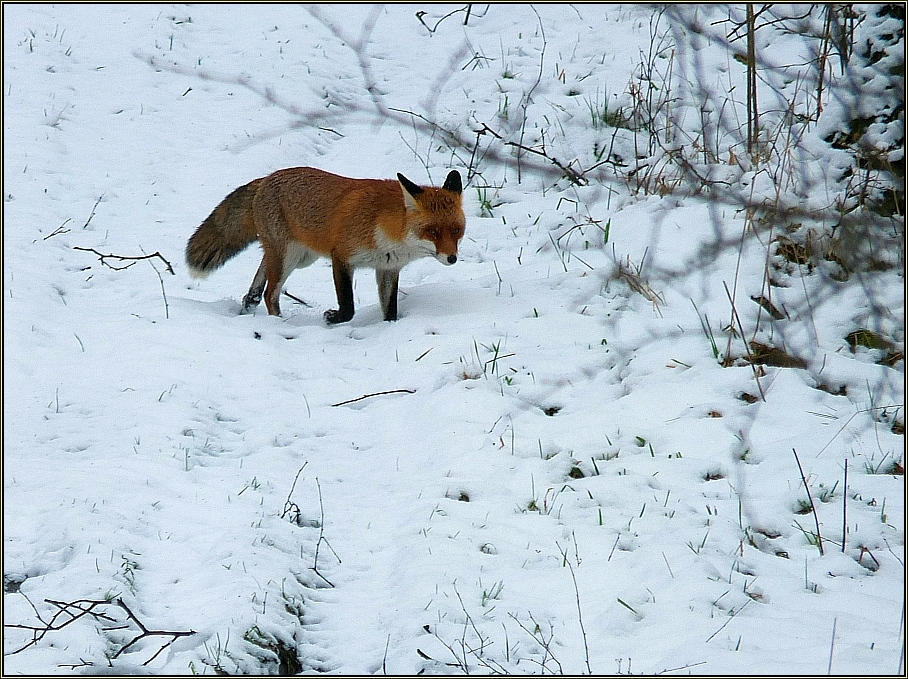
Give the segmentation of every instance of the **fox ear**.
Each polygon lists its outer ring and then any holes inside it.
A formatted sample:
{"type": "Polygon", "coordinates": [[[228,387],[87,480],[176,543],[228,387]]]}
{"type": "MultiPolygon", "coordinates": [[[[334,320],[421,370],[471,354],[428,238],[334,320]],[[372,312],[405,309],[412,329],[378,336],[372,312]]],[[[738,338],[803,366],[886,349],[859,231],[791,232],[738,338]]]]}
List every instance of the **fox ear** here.
{"type": "Polygon", "coordinates": [[[398,179],[403,189],[403,195],[405,206],[408,211],[417,211],[419,208],[415,198],[425,191],[400,173],[397,174],[398,179]]]}
{"type": "Polygon", "coordinates": [[[397,173],[398,180],[407,192],[411,195],[415,197],[422,193],[423,189],[404,176],[400,173],[397,173]]]}
{"type": "Polygon", "coordinates": [[[455,170],[449,171],[449,173],[442,188],[451,192],[458,194],[462,193],[462,183],[460,173],[455,170]]]}

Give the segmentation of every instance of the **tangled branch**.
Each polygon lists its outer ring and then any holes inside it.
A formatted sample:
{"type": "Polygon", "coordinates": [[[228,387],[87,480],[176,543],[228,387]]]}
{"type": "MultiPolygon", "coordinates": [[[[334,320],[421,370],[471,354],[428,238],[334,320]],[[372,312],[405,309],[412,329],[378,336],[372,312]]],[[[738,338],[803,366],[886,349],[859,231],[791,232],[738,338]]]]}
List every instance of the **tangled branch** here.
{"type": "Polygon", "coordinates": [[[147,628],[120,597],[114,601],[81,599],[70,602],[62,602],[45,598],[45,602],[59,608],[49,621],[45,621],[35,607],[31,606],[42,625],[4,624],[5,628],[32,631],[32,639],[22,647],[9,654],[17,654],[38,643],[50,632],[61,630],[77,620],[88,615],[99,621],[114,623],[115,626],[102,628],[102,631],[110,631],[128,629],[130,621],[139,629],[139,633],[115,653],[110,659],[116,659],[129,648],[143,639],[152,636],[168,636],[172,638],[142,664],[146,667],[166,648],[179,638],[194,635],[195,631],[152,630],[147,628]],[[119,621],[109,615],[107,611],[95,610],[104,606],[116,606],[126,613],[127,619],[126,624],[117,624],[119,621]]]}

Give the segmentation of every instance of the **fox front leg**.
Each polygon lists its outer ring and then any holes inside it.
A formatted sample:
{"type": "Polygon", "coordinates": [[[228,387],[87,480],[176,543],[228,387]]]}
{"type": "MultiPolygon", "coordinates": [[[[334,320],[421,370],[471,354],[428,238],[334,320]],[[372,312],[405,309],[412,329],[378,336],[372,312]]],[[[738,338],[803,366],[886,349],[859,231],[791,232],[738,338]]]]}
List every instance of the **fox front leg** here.
{"type": "Polygon", "coordinates": [[[399,274],[399,270],[380,270],[376,269],[376,276],[380,301],[384,320],[387,321],[397,321],[397,306],[399,274]]]}
{"type": "Polygon", "coordinates": [[[325,312],[324,317],[328,324],[336,324],[349,321],[354,316],[354,303],[352,273],[352,269],[347,263],[332,255],[332,265],[333,275],[339,308],[325,312]]]}

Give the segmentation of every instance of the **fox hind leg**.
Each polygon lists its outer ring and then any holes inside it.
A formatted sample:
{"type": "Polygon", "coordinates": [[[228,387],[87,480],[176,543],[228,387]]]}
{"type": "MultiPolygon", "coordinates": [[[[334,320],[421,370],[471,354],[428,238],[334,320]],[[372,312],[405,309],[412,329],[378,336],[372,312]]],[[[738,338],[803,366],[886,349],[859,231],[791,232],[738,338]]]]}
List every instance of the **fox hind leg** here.
{"type": "Polygon", "coordinates": [[[266,283],[266,272],[265,259],[263,258],[250,287],[243,300],[240,314],[247,314],[253,311],[261,302],[266,283]]]}
{"type": "Polygon", "coordinates": [[[277,316],[281,316],[279,301],[280,294],[284,283],[289,274],[283,265],[283,257],[270,256],[267,251],[262,261],[265,268],[266,286],[264,300],[269,315],[277,316]]]}
{"type": "Polygon", "coordinates": [[[281,248],[266,248],[265,255],[248,294],[247,299],[251,302],[255,302],[255,294],[261,285],[260,274],[266,279],[265,302],[269,314],[280,316],[279,298],[284,285],[294,269],[307,267],[318,259],[318,255],[310,249],[299,243],[292,241],[281,248]]]}

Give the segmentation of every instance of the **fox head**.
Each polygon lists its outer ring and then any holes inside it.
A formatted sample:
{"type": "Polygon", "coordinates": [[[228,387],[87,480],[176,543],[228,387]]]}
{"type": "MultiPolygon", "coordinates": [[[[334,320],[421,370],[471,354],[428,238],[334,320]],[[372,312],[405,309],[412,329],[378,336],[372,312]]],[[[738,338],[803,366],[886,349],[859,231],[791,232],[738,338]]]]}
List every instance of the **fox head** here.
{"type": "Polygon", "coordinates": [[[461,176],[458,171],[452,169],[441,188],[429,187],[420,187],[399,173],[397,175],[402,191],[409,226],[412,233],[421,240],[428,241],[434,245],[436,259],[446,265],[453,265],[457,260],[458,244],[464,233],[465,227],[465,217],[461,206],[462,192],[461,176]]]}

